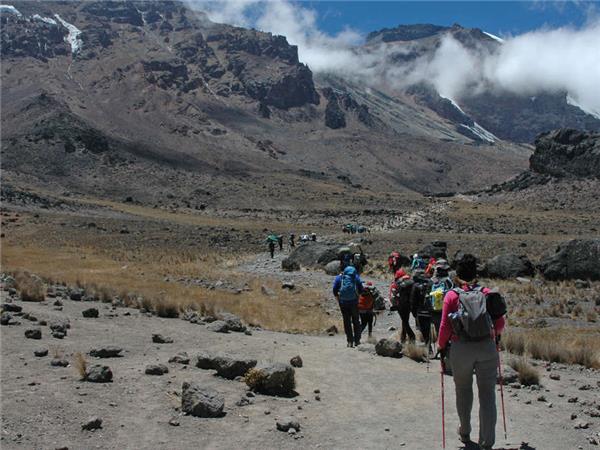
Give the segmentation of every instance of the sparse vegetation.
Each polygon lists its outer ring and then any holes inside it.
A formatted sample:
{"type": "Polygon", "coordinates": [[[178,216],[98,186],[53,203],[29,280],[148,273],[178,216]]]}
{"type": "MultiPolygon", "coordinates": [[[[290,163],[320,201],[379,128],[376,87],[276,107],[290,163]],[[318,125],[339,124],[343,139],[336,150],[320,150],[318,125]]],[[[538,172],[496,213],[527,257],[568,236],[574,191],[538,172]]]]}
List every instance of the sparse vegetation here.
{"type": "Polygon", "coordinates": [[[80,380],[85,380],[85,379],[87,375],[87,361],[83,354],[81,352],[77,352],[74,356],[73,366],[74,366],[76,370],[80,377],[80,380]]]}
{"type": "Polygon", "coordinates": [[[519,358],[514,358],[509,361],[509,365],[518,373],[518,377],[519,381],[522,385],[528,386],[533,385],[539,385],[540,379],[540,375],[538,370],[534,367],[523,357],[519,358]]]}
{"type": "Polygon", "coordinates": [[[15,287],[20,293],[22,301],[39,302],[44,301],[46,293],[45,285],[41,279],[36,275],[31,274],[27,271],[17,271],[12,274],[15,280],[15,287]]]}
{"type": "Polygon", "coordinates": [[[427,362],[427,349],[425,346],[419,345],[413,342],[409,342],[403,346],[403,354],[409,358],[415,361],[420,362],[427,362]]]}
{"type": "Polygon", "coordinates": [[[244,375],[244,380],[246,384],[252,391],[259,390],[266,377],[264,373],[261,369],[257,368],[252,368],[244,375]]]}

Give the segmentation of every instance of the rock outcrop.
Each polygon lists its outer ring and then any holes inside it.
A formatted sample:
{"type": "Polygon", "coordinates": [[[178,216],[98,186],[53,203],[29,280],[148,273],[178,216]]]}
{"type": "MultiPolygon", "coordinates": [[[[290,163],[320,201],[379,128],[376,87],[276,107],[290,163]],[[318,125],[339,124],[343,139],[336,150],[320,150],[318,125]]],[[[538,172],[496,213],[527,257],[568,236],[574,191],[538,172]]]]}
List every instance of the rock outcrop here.
{"type": "Polygon", "coordinates": [[[534,265],[525,255],[507,254],[502,254],[494,257],[487,262],[484,269],[485,274],[491,278],[509,279],[510,278],[534,276],[535,270],[534,265]]]}
{"type": "Polygon", "coordinates": [[[576,279],[581,279],[600,280],[600,239],[579,239],[568,241],[560,244],[554,254],[545,257],[539,264],[539,268],[545,278],[551,280],[576,279]]]}

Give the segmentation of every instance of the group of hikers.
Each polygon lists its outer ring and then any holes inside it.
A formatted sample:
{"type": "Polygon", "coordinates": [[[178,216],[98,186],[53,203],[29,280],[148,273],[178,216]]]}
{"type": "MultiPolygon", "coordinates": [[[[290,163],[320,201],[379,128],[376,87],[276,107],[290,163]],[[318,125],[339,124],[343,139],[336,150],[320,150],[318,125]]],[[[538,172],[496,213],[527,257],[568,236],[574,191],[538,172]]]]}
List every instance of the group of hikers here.
{"type": "MultiPolygon", "coordinates": [[[[473,255],[465,254],[458,260],[453,273],[446,259],[423,258],[418,254],[413,255],[408,273],[402,266],[403,259],[399,252],[393,252],[388,259],[389,270],[394,274],[389,293],[390,309],[398,312],[402,325],[400,341],[416,342],[416,335],[410,324],[410,315],[414,319],[428,353],[428,358],[441,358],[443,391],[443,373],[452,374],[456,389],[456,405],[460,423],[458,431],[459,439],[466,444],[470,443],[471,426],[470,421],[473,398],[473,373],[477,379],[480,407],[479,445],[484,450],[491,449],[495,442],[495,428],[497,419],[495,389],[499,359],[498,347],[505,322],[506,303],[500,294],[480,285],[477,279],[477,260],[473,255]]],[[[341,264],[341,273],[336,276],[333,285],[333,293],[337,300],[342,314],[348,347],[360,345],[362,332],[368,327],[369,338],[372,333],[376,288],[370,283],[363,283],[360,277],[360,268],[355,265],[353,259],[348,259],[346,264],[341,264]]]]}
{"type": "MultiPolygon", "coordinates": [[[[271,259],[274,258],[275,250],[278,245],[280,251],[283,251],[284,237],[283,235],[276,234],[272,232],[267,237],[265,241],[268,245],[268,249],[271,259]]],[[[296,235],[293,233],[289,233],[287,241],[288,245],[288,251],[292,251],[296,245],[296,235]]],[[[300,242],[316,241],[317,237],[316,233],[311,233],[309,234],[304,234],[300,235],[300,242]]]]}

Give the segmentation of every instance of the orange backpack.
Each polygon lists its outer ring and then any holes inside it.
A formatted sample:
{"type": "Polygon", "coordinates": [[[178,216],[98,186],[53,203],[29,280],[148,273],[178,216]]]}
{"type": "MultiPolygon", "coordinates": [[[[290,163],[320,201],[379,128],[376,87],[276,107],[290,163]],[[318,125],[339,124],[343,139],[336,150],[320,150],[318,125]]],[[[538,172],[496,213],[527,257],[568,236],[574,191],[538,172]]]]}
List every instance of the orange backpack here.
{"type": "Polygon", "coordinates": [[[361,311],[369,311],[373,310],[374,306],[374,298],[372,293],[367,290],[366,290],[359,296],[358,309],[361,311]]]}

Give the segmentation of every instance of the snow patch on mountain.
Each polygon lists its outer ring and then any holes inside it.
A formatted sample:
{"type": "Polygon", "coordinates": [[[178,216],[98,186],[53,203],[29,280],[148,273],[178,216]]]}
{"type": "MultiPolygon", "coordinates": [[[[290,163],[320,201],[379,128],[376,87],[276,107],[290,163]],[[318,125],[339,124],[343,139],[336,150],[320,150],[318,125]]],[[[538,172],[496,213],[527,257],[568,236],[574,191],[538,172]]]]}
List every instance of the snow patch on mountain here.
{"type": "Polygon", "coordinates": [[[54,14],[55,18],[68,30],[69,34],[65,38],[65,42],[68,42],[70,44],[72,53],[74,56],[81,48],[83,43],[80,37],[81,32],[78,28],[71,24],[65,21],[58,14],[54,14]]]}
{"type": "Polygon", "coordinates": [[[57,24],[56,20],[47,17],[43,17],[38,14],[36,14],[31,17],[35,20],[37,20],[53,25],[57,25],[57,24]]]}
{"type": "Polygon", "coordinates": [[[0,12],[6,12],[14,14],[19,17],[23,16],[22,15],[14,6],[10,5],[6,5],[2,4],[1,6],[0,4],[0,12]]]}
{"type": "Polygon", "coordinates": [[[463,127],[469,130],[483,141],[490,143],[494,143],[498,138],[493,134],[475,122],[473,122],[473,126],[469,126],[465,124],[460,124],[459,127],[463,127]]]}
{"type": "Polygon", "coordinates": [[[484,34],[500,43],[504,43],[505,42],[504,39],[501,38],[497,36],[487,32],[483,31],[484,34]]]}
{"type": "Polygon", "coordinates": [[[584,108],[579,102],[569,95],[566,96],[566,101],[568,105],[574,106],[578,108],[584,112],[598,119],[600,119],[600,111],[589,109],[591,108],[584,108]]]}

